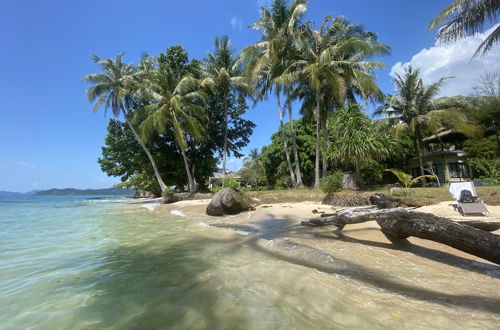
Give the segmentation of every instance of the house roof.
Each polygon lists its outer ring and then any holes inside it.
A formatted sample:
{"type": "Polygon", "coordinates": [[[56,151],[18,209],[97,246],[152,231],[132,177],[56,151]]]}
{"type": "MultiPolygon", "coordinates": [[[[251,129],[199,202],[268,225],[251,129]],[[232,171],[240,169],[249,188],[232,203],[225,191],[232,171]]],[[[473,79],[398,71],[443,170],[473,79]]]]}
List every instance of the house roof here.
{"type": "MultiPolygon", "coordinates": [[[[456,155],[460,156],[459,154],[465,155],[466,153],[465,151],[461,150],[443,150],[439,151],[429,152],[422,155],[423,158],[429,158],[442,155],[456,155]]],[[[419,159],[416,157],[414,157],[410,160],[414,160],[419,159]]]]}

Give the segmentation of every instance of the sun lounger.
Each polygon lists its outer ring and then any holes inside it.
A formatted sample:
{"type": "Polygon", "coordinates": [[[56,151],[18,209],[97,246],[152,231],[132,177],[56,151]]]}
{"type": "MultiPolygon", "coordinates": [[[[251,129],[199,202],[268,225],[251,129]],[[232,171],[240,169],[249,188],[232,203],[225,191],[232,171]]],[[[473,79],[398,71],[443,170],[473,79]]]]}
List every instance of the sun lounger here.
{"type": "Polygon", "coordinates": [[[475,189],[473,182],[453,182],[455,183],[450,183],[449,190],[452,195],[457,202],[459,208],[464,216],[474,214],[480,214],[489,213],[482,201],[479,197],[475,189]]]}

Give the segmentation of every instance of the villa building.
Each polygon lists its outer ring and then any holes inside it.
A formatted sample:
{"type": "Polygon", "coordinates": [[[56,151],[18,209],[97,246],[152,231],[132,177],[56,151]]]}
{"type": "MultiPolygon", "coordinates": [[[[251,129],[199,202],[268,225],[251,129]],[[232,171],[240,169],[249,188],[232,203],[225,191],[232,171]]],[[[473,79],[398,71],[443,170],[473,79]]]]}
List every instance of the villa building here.
{"type": "MultiPolygon", "coordinates": [[[[424,174],[433,174],[437,175],[440,183],[444,183],[465,181],[469,181],[473,179],[473,174],[467,162],[466,154],[462,149],[463,142],[466,140],[466,136],[461,133],[455,132],[451,130],[446,130],[422,140],[428,144],[430,152],[423,154],[423,161],[424,169],[430,169],[431,165],[434,172],[428,171],[424,174]]],[[[416,177],[420,175],[418,158],[414,157],[408,161],[408,169],[412,176],[416,177]]]]}

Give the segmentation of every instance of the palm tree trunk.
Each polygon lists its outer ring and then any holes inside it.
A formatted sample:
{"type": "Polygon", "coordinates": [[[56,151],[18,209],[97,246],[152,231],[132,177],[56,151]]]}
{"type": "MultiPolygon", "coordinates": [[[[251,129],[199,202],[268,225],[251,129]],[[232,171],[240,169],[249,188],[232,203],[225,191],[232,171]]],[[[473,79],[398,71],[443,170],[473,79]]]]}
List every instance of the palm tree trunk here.
{"type": "Polygon", "coordinates": [[[225,130],[224,137],[223,156],[223,175],[225,178],[226,174],[226,166],[227,148],[228,128],[228,101],[227,103],[228,93],[226,88],[224,91],[224,101],[225,121],[225,130]]]}
{"type": "Polygon", "coordinates": [[[145,144],[143,142],[130,121],[129,121],[127,112],[123,109],[123,114],[126,122],[132,132],[134,137],[146,154],[149,159],[154,171],[157,180],[159,185],[162,192],[167,189],[167,186],[162,179],[162,178],[155,161],[152,155],[149,151],[145,144]]]}
{"type": "Polygon", "coordinates": [[[296,182],[296,186],[302,188],[304,185],[302,179],[300,167],[300,162],[298,154],[298,150],[296,140],[296,133],[294,127],[293,121],[292,108],[290,103],[287,104],[287,105],[292,135],[292,146],[294,154],[295,168],[296,182]]]}
{"type": "Polygon", "coordinates": [[[280,123],[280,129],[284,146],[285,154],[288,167],[293,186],[296,186],[297,184],[294,173],[293,174],[293,169],[288,148],[284,126],[283,119],[283,111],[281,107],[280,96],[280,94],[278,90],[277,92],[277,98],[278,108],[280,123]]]}
{"type": "Polygon", "coordinates": [[[196,191],[196,187],[193,180],[189,166],[188,160],[186,155],[185,152],[184,148],[180,147],[182,156],[184,161],[186,171],[188,179],[188,185],[190,194],[191,193],[195,193],[196,191]]]}
{"type": "Polygon", "coordinates": [[[314,187],[315,189],[319,189],[320,183],[320,95],[319,91],[317,91],[316,100],[316,109],[315,113],[316,117],[316,149],[315,170],[315,178],[314,187]]]}
{"type": "MultiPolygon", "coordinates": [[[[422,155],[420,137],[420,133],[418,129],[417,129],[415,133],[416,137],[415,135],[416,140],[415,142],[418,160],[419,162],[420,174],[421,176],[425,175],[424,170],[422,155]]],[[[423,187],[426,187],[427,186],[427,182],[425,177],[422,178],[422,183],[423,187]]]]}
{"type": "Polygon", "coordinates": [[[322,178],[326,177],[327,175],[327,156],[326,156],[329,145],[329,135],[328,124],[328,120],[327,118],[323,128],[324,142],[324,150],[322,160],[322,178]]]}

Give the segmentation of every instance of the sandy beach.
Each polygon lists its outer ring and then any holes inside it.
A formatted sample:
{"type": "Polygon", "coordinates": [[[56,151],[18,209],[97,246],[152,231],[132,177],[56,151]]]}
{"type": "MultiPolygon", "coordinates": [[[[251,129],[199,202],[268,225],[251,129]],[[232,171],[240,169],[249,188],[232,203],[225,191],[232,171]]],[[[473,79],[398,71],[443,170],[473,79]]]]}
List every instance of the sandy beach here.
{"type": "MultiPolygon", "coordinates": [[[[374,248],[406,258],[412,259],[416,257],[433,260],[437,262],[456,257],[455,261],[474,261],[485,263],[489,262],[442,244],[427,240],[412,237],[408,240],[414,245],[402,250],[396,249],[384,235],[375,221],[346,226],[341,234],[334,232],[335,226],[319,227],[301,227],[300,222],[317,216],[321,213],[332,213],[343,208],[309,202],[265,204],[257,206],[255,210],[231,216],[217,217],[206,216],[205,210],[210,200],[188,200],[166,205],[158,205],[157,211],[181,212],[187,216],[196,218],[213,227],[232,230],[241,235],[275,241],[310,245],[327,253],[335,253],[335,244],[338,240],[359,244],[365,244],[374,248]],[[440,256],[435,259],[433,255],[440,256]]],[[[457,221],[477,220],[484,221],[500,221],[500,206],[485,205],[489,211],[488,216],[463,216],[453,207],[454,201],[445,201],[437,204],[421,207],[415,210],[431,213],[457,221]]],[[[492,233],[500,234],[500,229],[492,233]]]]}

